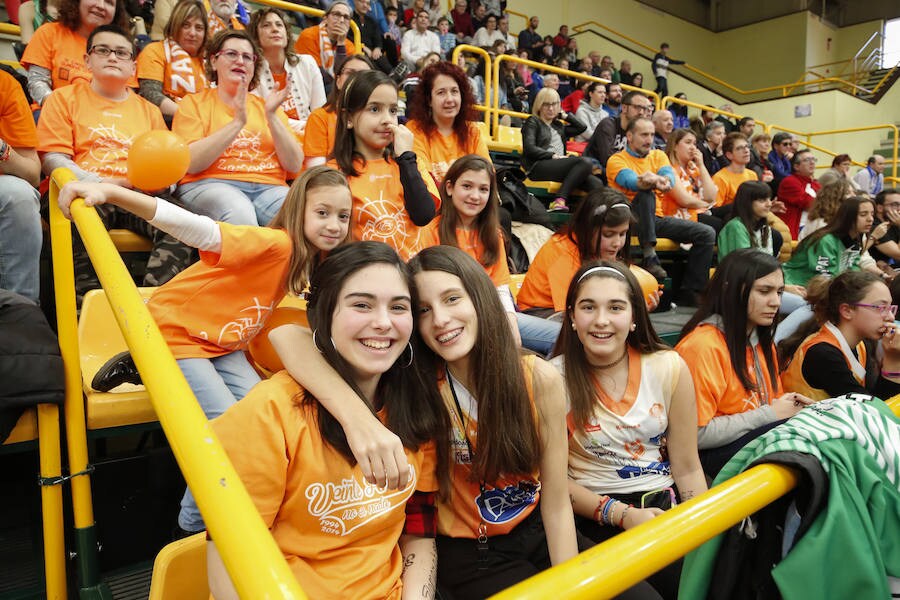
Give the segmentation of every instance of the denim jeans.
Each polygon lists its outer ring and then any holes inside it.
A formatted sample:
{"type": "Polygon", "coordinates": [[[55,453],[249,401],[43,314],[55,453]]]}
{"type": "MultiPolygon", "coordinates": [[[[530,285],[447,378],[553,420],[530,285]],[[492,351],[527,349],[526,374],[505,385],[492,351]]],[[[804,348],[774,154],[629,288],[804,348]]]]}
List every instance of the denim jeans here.
{"type": "Polygon", "coordinates": [[[554,321],[518,312],[516,314],[517,323],[523,347],[538,353],[543,357],[547,357],[553,349],[561,328],[561,322],[554,321]]]}
{"type": "Polygon", "coordinates": [[[39,262],[42,243],[42,232],[39,213],[39,194],[30,184],[21,178],[10,175],[0,175],[0,288],[17,293],[35,302],[39,302],[39,262]]]}
{"type": "Polygon", "coordinates": [[[214,220],[240,225],[259,225],[266,226],[280,209],[289,189],[286,185],[274,185],[211,178],[180,185],[177,190],[177,195],[188,209],[199,214],[208,216],[214,220]]]}
{"type": "MultiPolygon", "coordinates": [[[[245,396],[255,384],[260,381],[260,377],[249,363],[242,351],[236,351],[222,356],[210,359],[199,358],[179,359],[178,364],[208,419],[212,419],[220,415],[230,406],[245,396]]],[[[196,532],[206,528],[201,515],[189,488],[187,489],[181,502],[181,509],[178,519],[179,526],[186,531],[196,532]]]]}

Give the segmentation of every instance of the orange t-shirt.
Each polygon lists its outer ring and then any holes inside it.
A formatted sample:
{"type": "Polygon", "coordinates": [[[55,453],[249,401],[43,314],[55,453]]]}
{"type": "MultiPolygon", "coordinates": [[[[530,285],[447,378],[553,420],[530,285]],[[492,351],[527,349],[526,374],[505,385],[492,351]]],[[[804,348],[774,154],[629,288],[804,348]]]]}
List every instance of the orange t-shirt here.
{"type": "MultiPolygon", "coordinates": [[[[758,384],[754,361],[758,363],[762,381],[762,392],[745,390],[733,367],[723,332],[713,324],[701,324],[680,340],[675,349],[682,357],[690,370],[696,391],[698,426],[706,426],[714,417],[741,413],[756,409],[763,404],[768,404],[783,393],[781,378],[776,374],[777,388],[772,390],[769,372],[761,350],[757,347],[747,349],[746,358],[750,379],[758,384]]],[[[773,343],[772,356],[777,357],[773,343]]]]}
{"type": "Polygon", "coordinates": [[[571,279],[581,266],[581,259],[576,245],[564,234],[555,234],[541,247],[528,269],[521,288],[516,299],[521,309],[540,308],[552,308],[557,312],[565,310],[565,299],[571,279]]]}
{"type": "Polygon", "coordinates": [[[50,70],[51,74],[52,86],[54,90],[68,85],[79,79],[90,81],[92,77],[86,66],[84,58],[86,51],[87,39],[58,22],[50,22],[42,25],[35,31],[31,40],[27,45],[21,61],[24,66],[36,65],[50,70]]]}
{"type": "Polygon", "coordinates": [[[148,44],[137,57],[137,79],[145,79],[163,82],[163,93],[170,98],[177,101],[187,94],[192,94],[203,90],[209,87],[206,77],[203,62],[200,57],[192,57],[180,46],[168,40],[148,44]]]}
{"type": "Polygon", "coordinates": [[[336,113],[327,111],[324,107],[318,107],[311,112],[307,120],[303,143],[304,157],[327,157],[331,154],[333,147],[337,120],[336,113]]]}
{"type": "Polygon", "coordinates": [[[352,467],[346,459],[323,440],[317,428],[315,406],[296,406],[304,390],[283,370],[254,387],[246,397],[213,421],[211,425],[261,516],[307,596],[325,600],[351,598],[400,599],[402,590],[402,556],[398,543],[406,522],[405,505],[415,491],[432,492],[436,490],[436,451],[433,443],[424,444],[416,451],[405,449],[412,476],[408,485],[400,490],[389,490],[367,483],[358,464],[352,467]]]}
{"type": "MultiPolygon", "coordinates": [[[[319,67],[323,67],[322,63],[320,37],[320,26],[316,25],[303,29],[298,36],[294,48],[297,53],[310,55],[315,61],[319,67]]],[[[356,49],[354,44],[348,36],[345,40],[346,56],[351,56],[356,54],[356,49]]]]}
{"type": "MultiPolygon", "coordinates": [[[[421,238],[422,227],[416,226],[411,220],[404,205],[404,191],[401,183],[399,166],[392,160],[379,160],[363,162],[358,160],[356,167],[360,175],[348,178],[353,200],[352,237],[354,241],[368,240],[383,242],[394,248],[404,260],[408,260],[425,247],[421,238]]],[[[440,200],[435,184],[426,173],[421,174],[437,210],[440,206],[440,200]]],[[[330,161],[329,166],[339,168],[336,162],[330,161]]]]}
{"type": "Polygon", "coordinates": [[[782,379],[785,389],[790,392],[796,392],[818,401],[833,397],[823,389],[813,387],[806,379],[803,374],[803,366],[807,353],[811,347],[820,344],[828,344],[838,349],[844,356],[847,366],[847,371],[850,375],[860,386],[866,387],[864,366],[867,362],[867,350],[864,340],[860,341],[854,349],[857,357],[848,356],[842,347],[841,343],[828,326],[824,326],[815,333],[807,337],[801,344],[793,356],[787,368],[782,374],[782,379]],[[851,360],[864,368],[861,372],[854,372],[854,366],[851,360]]]}
{"type": "Polygon", "coordinates": [[[292,249],[291,241],[285,231],[264,227],[242,226],[219,223],[222,239],[221,253],[200,252],[200,262],[196,263],[156,290],[147,304],[175,358],[212,358],[246,348],[250,341],[264,326],[271,313],[286,293],[286,281],[292,249]]]}
{"type": "Polygon", "coordinates": [[[469,154],[478,154],[490,162],[490,157],[485,140],[481,136],[481,132],[474,123],[469,123],[469,134],[467,144],[462,146],[455,135],[445,136],[435,130],[430,136],[426,136],[421,126],[415,121],[411,121],[406,124],[414,136],[414,151],[422,165],[422,169],[430,172],[436,185],[440,186],[448,170],[456,159],[469,154]]]}
{"type": "Polygon", "coordinates": [[[69,155],[78,166],[101,177],[125,177],[127,173],[127,156],[135,139],[149,130],[167,129],[158,107],[130,91],[124,101],[118,102],[107,99],[95,93],[87,81],[79,81],[74,84],[54,90],[44,103],[37,128],[39,141],[37,149],[40,153],[57,152],[69,155]]]}
{"type": "MultiPolygon", "coordinates": [[[[272,185],[286,185],[288,173],[282,166],[276,154],[274,141],[266,119],[264,99],[251,94],[247,98],[247,123],[238,135],[218,158],[204,171],[187,175],[180,181],[184,184],[208,178],[214,178],[272,185]]],[[[229,124],[234,118],[234,111],[218,99],[218,91],[214,88],[184,97],[173,119],[172,130],[183,138],[187,144],[209,136],[229,124]]],[[[287,117],[281,108],[277,108],[277,116],[289,128],[287,117]]]]}
{"type": "MultiPolygon", "coordinates": [[[[18,81],[6,72],[0,71],[0,138],[6,142],[13,148],[22,148],[33,149],[37,147],[38,141],[35,125],[31,110],[24,93],[18,81]]],[[[4,173],[0,167],[0,174],[4,173]]]]}
{"type": "MultiPolygon", "coordinates": [[[[438,502],[437,519],[437,530],[440,535],[459,538],[476,538],[479,526],[483,521],[487,526],[487,537],[507,534],[528,517],[538,504],[541,486],[539,472],[527,474],[504,474],[498,481],[486,482],[483,495],[479,481],[470,481],[471,469],[470,447],[477,454],[477,398],[473,403],[470,395],[458,381],[453,383],[459,407],[454,399],[450,381],[445,375],[439,382],[439,389],[452,422],[451,443],[452,470],[451,475],[451,491],[448,499],[438,502]]],[[[521,357],[527,391],[534,412],[533,381],[534,354],[521,357]]]]}
{"type": "Polygon", "coordinates": [[[758,181],[758,175],[752,170],[747,168],[740,174],[733,173],[726,167],[716,172],[712,178],[718,189],[715,205],[720,206],[733,203],[738,187],[743,183],[747,181],[758,181]]]}
{"type": "MultiPolygon", "coordinates": [[[[483,267],[495,286],[509,285],[511,278],[507,262],[502,236],[499,229],[500,241],[498,257],[493,265],[487,266],[482,263],[484,251],[484,247],[477,230],[465,230],[457,227],[456,234],[457,246],[477,261],[483,267]]],[[[440,245],[439,227],[442,217],[438,215],[434,220],[422,229],[420,238],[422,243],[422,248],[440,245]]]]}
{"type": "MultiPolygon", "coordinates": [[[[621,192],[631,200],[635,198],[636,192],[623,187],[616,182],[619,173],[628,168],[639,176],[643,173],[648,171],[659,175],[663,169],[672,169],[671,164],[666,154],[660,150],[653,150],[645,157],[639,157],[632,155],[627,148],[612,155],[607,162],[607,176],[610,187],[621,192]]],[[[658,207],[661,202],[661,194],[656,192],[658,207]]]]}
{"type": "MultiPolygon", "coordinates": [[[[661,202],[657,202],[656,215],[662,217],[673,217],[696,222],[698,219],[697,215],[702,212],[706,212],[705,209],[690,209],[682,207],[675,198],[673,193],[669,191],[664,194],[661,202]]],[[[700,170],[692,160],[685,169],[678,165],[673,165],[676,178],[676,185],[680,185],[690,195],[699,200],[702,193],[700,175],[700,170]]]]}

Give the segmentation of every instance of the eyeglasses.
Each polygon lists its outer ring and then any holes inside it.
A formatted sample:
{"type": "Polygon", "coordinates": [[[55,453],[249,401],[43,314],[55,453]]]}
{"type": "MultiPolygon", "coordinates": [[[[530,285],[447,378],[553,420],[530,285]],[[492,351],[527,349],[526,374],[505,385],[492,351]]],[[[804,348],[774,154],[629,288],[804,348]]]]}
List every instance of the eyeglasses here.
{"type": "Polygon", "coordinates": [[[227,58],[229,61],[236,62],[240,61],[252,64],[257,61],[257,56],[254,54],[237,52],[237,51],[228,49],[218,52],[216,56],[227,58]]]}
{"type": "Polygon", "coordinates": [[[851,306],[858,307],[869,308],[874,310],[879,313],[880,316],[885,317],[890,315],[891,319],[895,317],[898,309],[898,305],[889,305],[885,304],[877,305],[861,303],[855,303],[851,306]]]}
{"type": "Polygon", "coordinates": [[[789,140],[790,141],[785,141],[780,143],[780,145],[785,146],[789,146],[793,144],[793,142],[789,140]]]}
{"type": "Polygon", "coordinates": [[[327,15],[336,19],[337,20],[341,20],[349,22],[351,19],[351,15],[343,13],[336,12],[332,12],[327,15]]]}
{"type": "Polygon", "coordinates": [[[900,202],[893,202],[889,203],[885,203],[884,208],[888,209],[892,209],[897,210],[895,209],[900,209],[900,202]]]}
{"type": "Polygon", "coordinates": [[[652,112],[653,108],[652,106],[648,105],[627,104],[626,106],[629,106],[643,112],[652,112]]]}
{"type": "Polygon", "coordinates": [[[741,145],[739,146],[735,146],[733,149],[734,152],[748,150],[750,149],[749,145],[741,145]]]}
{"type": "Polygon", "coordinates": [[[123,60],[130,60],[134,58],[133,51],[123,48],[117,48],[115,49],[100,45],[98,46],[94,46],[87,52],[90,54],[95,54],[100,57],[107,57],[111,54],[114,53],[117,58],[123,60]]]}
{"type": "Polygon", "coordinates": [[[799,162],[813,163],[814,164],[818,162],[816,158],[814,157],[808,157],[800,160],[799,162]]]}

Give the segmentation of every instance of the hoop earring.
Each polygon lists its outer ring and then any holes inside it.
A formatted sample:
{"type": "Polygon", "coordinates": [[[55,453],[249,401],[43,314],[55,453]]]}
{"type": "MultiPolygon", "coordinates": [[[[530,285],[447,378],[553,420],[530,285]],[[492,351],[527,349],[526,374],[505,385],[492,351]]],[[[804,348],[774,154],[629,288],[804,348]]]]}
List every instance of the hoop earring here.
{"type": "Polygon", "coordinates": [[[413,361],[414,355],[413,347],[411,346],[411,342],[408,342],[408,345],[407,345],[410,355],[408,362],[404,365],[401,365],[401,368],[406,368],[410,367],[413,361]]]}
{"type": "Polygon", "coordinates": [[[313,342],[316,349],[320,354],[323,354],[323,351],[319,345],[318,341],[317,340],[317,329],[314,329],[312,335],[313,342]]]}

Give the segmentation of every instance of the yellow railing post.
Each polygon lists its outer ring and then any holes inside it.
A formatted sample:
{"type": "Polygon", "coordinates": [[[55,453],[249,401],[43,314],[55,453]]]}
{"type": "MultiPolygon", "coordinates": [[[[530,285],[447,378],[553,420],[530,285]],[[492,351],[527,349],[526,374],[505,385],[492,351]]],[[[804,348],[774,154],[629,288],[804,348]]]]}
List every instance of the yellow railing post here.
{"type": "Polygon", "coordinates": [[[496,123],[492,130],[491,125],[491,113],[490,106],[492,79],[492,64],[490,54],[482,48],[467,44],[460,44],[455,47],[452,53],[452,60],[453,64],[458,64],[458,59],[461,53],[465,52],[477,55],[482,58],[485,64],[485,73],[484,77],[485,91],[485,105],[487,109],[485,112],[484,122],[488,127],[492,139],[496,139],[496,123]]]}
{"type": "Polygon", "coordinates": [[[60,438],[60,422],[59,407],[51,404],[39,404],[37,408],[39,459],[40,464],[43,548],[46,597],[50,600],[66,600],[67,596],[65,543],[64,538],[62,468],[60,438]]]}
{"type": "MultiPolygon", "coordinates": [[[[786,466],[768,464],[754,467],[714,487],[697,497],[582,553],[560,565],[555,566],[493,596],[492,600],[542,600],[550,597],[556,600],[601,600],[613,597],[686,554],[787,493],[797,485],[798,477],[794,470],[786,466]]],[[[896,396],[887,402],[895,414],[900,414],[900,396],[896,396]]]]}
{"type": "MultiPolygon", "coordinates": [[[[306,598],[217,439],[135,286],[95,209],[86,207],[81,199],[71,205],[72,216],[106,293],[113,312],[138,368],[157,415],[179,465],[186,478],[240,597],[298,599],[306,598]]],[[[69,226],[56,205],[56,196],[64,184],[76,178],[67,169],[56,169],[52,175],[50,210],[54,233],[69,226]]],[[[54,259],[62,261],[54,269],[68,268],[71,279],[71,246],[61,249],[59,258],[54,246],[54,259]]],[[[81,417],[74,419],[71,429],[83,439],[85,426],[82,405],[81,417]]],[[[74,293],[63,304],[70,322],[74,324],[74,293]]],[[[67,359],[67,384],[70,369],[78,369],[78,354],[67,359]]],[[[70,384],[77,389],[80,403],[81,379],[76,372],[70,384]]],[[[77,350],[77,338],[71,346],[77,350]]],[[[86,476],[83,484],[90,486],[86,476]]]]}

